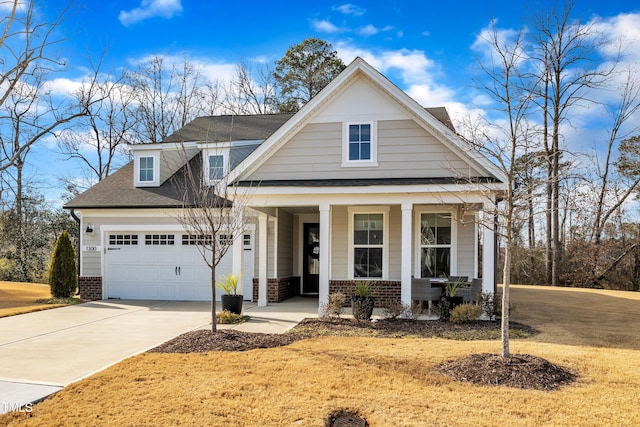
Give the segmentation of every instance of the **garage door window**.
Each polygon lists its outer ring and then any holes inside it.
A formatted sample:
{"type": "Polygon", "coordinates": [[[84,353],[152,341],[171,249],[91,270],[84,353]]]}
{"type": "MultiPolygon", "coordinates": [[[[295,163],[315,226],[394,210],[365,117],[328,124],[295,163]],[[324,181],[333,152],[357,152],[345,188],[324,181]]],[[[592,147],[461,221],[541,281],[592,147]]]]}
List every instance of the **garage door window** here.
{"type": "Polygon", "coordinates": [[[212,237],[209,235],[182,235],[182,245],[211,245],[212,241],[212,237]]]}
{"type": "Polygon", "coordinates": [[[110,234],[109,237],[109,245],[114,246],[138,245],[138,235],[132,234],[110,234]]]}
{"type": "Polygon", "coordinates": [[[174,245],[174,235],[170,234],[146,234],[145,237],[145,245],[174,245]]]}

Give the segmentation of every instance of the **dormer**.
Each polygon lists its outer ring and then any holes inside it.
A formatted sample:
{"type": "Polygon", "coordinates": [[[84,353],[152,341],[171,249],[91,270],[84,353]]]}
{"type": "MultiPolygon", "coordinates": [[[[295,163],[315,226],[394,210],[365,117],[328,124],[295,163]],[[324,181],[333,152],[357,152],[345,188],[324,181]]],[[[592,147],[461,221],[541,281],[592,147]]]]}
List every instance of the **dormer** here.
{"type": "Polygon", "coordinates": [[[231,145],[230,143],[224,144],[217,143],[215,144],[209,144],[202,147],[202,159],[204,179],[205,184],[209,185],[213,185],[224,179],[229,172],[230,168],[230,159],[231,145]]]}
{"type": "Polygon", "coordinates": [[[160,149],[147,150],[147,149],[143,150],[137,149],[134,152],[134,187],[156,187],[160,186],[160,149]]]}
{"type": "Polygon", "coordinates": [[[200,150],[195,143],[160,143],[156,144],[135,145],[131,147],[133,152],[134,162],[134,187],[159,187],[177,171],[196,155],[200,150]]]}

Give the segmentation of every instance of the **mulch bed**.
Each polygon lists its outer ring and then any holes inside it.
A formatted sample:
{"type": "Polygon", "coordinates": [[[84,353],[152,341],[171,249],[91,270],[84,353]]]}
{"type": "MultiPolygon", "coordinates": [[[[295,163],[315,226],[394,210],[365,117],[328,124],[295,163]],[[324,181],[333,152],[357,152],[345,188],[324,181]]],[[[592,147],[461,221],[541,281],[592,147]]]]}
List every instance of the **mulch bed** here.
{"type": "MultiPolygon", "coordinates": [[[[436,337],[463,340],[500,338],[500,323],[496,322],[482,321],[460,324],[442,321],[423,321],[408,319],[385,319],[374,322],[360,322],[352,319],[332,318],[330,319],[305,319],[290,331],[283,334],[268,334],[243,332],[229,329],[221,330],[214,334],[209,330],[197,330],[179,336],[151,350],[155,353],[202,353],[212,351],[244,351],[261,348],[270,348],[288,345],[296,341],[321,336],[355,336],[397,338],[429,338],[436,337]]],[[[516,355],[506,358],[493,354],[475,354],[467,357],[442,364],[437,367],[438,371],[457,379],[483,385],[501,385],[525,389],[552,390],[571,383],[577,378],[576,373],[537,357],[529,355],[516,355]]],[[[510,337],[527,337],[537,333],[533,328],[513,322],[510,326],[510,337]]]]}
{"type": "Polygon", "coordinates": [[[475,354],[439,365],[437,369],[442,373],[449,375],[460,381],[465,381],[483,385],[502,385],[515,388],[540,390],[547,391],[554,390],[574,382],[578,376],[568,369],[552,363],[542,358],[526,354],[519,354],[504,358],[500,355],[483,353],[484,354],[475,354]]]}

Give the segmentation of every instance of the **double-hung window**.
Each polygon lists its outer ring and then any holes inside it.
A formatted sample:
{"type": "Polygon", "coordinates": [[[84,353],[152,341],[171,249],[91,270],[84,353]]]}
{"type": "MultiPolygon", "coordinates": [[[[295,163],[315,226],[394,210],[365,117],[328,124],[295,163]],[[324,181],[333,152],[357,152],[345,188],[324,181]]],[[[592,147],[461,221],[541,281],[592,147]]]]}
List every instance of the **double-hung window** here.
{"type": "Polygon", "coordinates": [[[140,157],[139,162],[139,180],[142,184],[142,182],[154,182],[154,157],[140,157]]]}
{"type": "Polygon", "coordinates": [[[343,123],[343,158],[342,167],[370,167],[377,166],[377,134],[375,122],[359,122],[355,123],[343,123]]]}
{"type": "Polygon", "coordinates": [[[352,278],[386,279],[388,275],[388,256],[387,252],[388,240],[388,211],[370,210],[359,208],[353,208],[350,213],[349,240],[349,264],[352,278]]]}
{"type": "Polygon", "coordinates": [[[209,155],[209,180],[213,182],[222,180],[225,172],[224,167],[224,156],[216,154],[217,155],[209,155]]]}
{"type": "Polygon", "coordinates": [[[421,277],[433,278],[438,277],[449,276],[451,267],[452,239],[452,229],[451,216],[443,213],[422,213],[420,217],[420,241],[421,263],[421,277]]]}

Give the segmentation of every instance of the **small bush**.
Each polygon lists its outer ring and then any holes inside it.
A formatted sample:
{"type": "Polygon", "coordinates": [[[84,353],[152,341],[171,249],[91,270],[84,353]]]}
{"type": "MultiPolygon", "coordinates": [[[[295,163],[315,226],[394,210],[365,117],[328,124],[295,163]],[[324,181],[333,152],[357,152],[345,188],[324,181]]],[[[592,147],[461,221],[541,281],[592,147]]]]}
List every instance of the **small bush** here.
{"type": "Polygon", "coordinates": [[[440,320],[446,321],[450,321],[450,317],[451,307],[449,301],[443,298],[439,302],[433,305],[433,311],[438,317],[439,315],[440,320]]]}
{"type": "Polygon", "coordinates": [[[421,302],[414,302],[411,306],[395,301],[391,301],[384,306],[382,312],[382,317],[389,319],[394,319],[398,317],[408,319],[416,319],[423,313],[423,308],[421,302]]]}
{"type": "Polygon", "coordinates": [[[328,299],[326,303],[322,303],[320,309],[322,317],[340,317],[343,312],[344,307],[346,300],[346,296],[342,293],[338,292],[338,293],[329,294],[328,299]]]}
{"type": "Polygon", "coordinates": [[[462,304],[454,308],[450,313],[450,320],[455,323],[464,323],[471,322],[476,320],[482,315],[483,311],[482,307],[472,304],[462,304]]]}
{"type": "Polygon", "coordinates": [[[501,295],[496,293],[490,292],[482,292],[480,296],[480,305],[484,313],[488,316],[489,320],[493,321],[501,317],[502,306],[501,299],[501,295]]]}
{"type": "Polygon", "coordinates": [[[217,323],[222,324],[236,324],[243,323],[249,320],[249,316],[234,313],[230,311],[226,310],[222,310],[216,314],[217,323]]]}
{"type": "Polygon", "coordinates": [[[65,229],[59,236],[57,240],[52,254],[49,275],[49,282],[51,289],[51,296],[58,298],[67,298],[75,294],[77,287],[77,280],[75,260],[75,253],[67,231],[65,229]]]}

